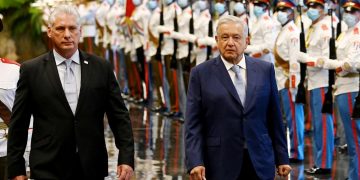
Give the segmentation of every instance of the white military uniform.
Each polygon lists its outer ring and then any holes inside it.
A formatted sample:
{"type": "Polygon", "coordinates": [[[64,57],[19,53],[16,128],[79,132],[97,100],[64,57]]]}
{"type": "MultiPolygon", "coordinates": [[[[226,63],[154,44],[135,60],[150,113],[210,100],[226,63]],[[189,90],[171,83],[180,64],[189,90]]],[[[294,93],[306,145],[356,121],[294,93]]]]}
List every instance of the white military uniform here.
{"type": "Polygon", "coordinates": [[[324,58],[329,58],[329,41],[331,37],[331,26],[328,18],[324,17],[324,18],[315,24],[311,25],[307,31],[305,38],[306,42],[307,54],[299,52],[298,56],[298,60],[304,63],[308,63],[307,72],[308,70],[308,79],[307,83],[308,87],[307,89],[310,90],[322,87],[328,87],[328,70],[320,68],[316,66],[316,60],[321,57],[324,58]]]}
{"type": "MultiPolygon", "coordinates": [[[[208,37],[208,28],[211,17],[211,16],[208,9],[201,11],[199,17],[195,18],[194,21],[194,28],[195,36],[198,38],[203,38],[208,37]]],[[[207,53],[207,49],[205,44],[199,44],[198,42],[198,46],[196,49],[196,65],[197,65],[205,61],[206,59],[207,53]]]]}
{"type": "Polygon", "coordinates": [[[90,2],[85,5],[81,4],[80,6],[79,4],[79,13],[81,18],[82,32],[81,38],[88,37],[95,37],[96,35],[96,21],[95,17],[96,9],[98,5],[94,2],[90,2]]]}
{"type": "Polygon", "coordinates": [[[290,157],[299,160],[304,160],[304,111],[303,104],[299,103],[295,103],[295,99],[297,91],[297,86],[300,81],[300,65],[297,61],[297,53],[300,49],[299,34],[301,33],[294,23],[294,21],[290,21],[283,27],[282,27],[280,32],[275,43],[274,51],[275,61],[275,69],[277,84],[282,105],[282,109],[287,122],[287,126],[289,130],[290,138],[290,157]]]}
{"type": "Polygon", "coordinates": [[[148,41],[147,45],[148,47],[146,51],[145,52],[148,59],[156,54],[159,41],[159,33],[158,28],[160,21],[160,11],[161,11],[159,7],[158,7],[152,11],[149,21],[147,29],[148,31],[148,37],[147,41],[148,41]]]}
{"type": "MultiPolygon", "coordinates": [[[[15,92],[17,84],[17,82],[19,78],[19,69],[20,69],[19,65],[15,64],[8,60],[0,58],[0,101],[4,103],[9,110],[11,110],[12,109],[15,97],[15,92]]],[[[7,133],[7,129],[0,129],[0,157],[8,156],[7,155],[7,140],[5,137],[7,133]]],[[[0,118],[0,123],[4,123],[3,119],[0,118]]]]}
{"type": "Polygon", "coordinates": [[[110,5],[107,1],[103,1],[98,8],[97,12],[96,10],[96,16],[95,14],[96,20],[97,22],[100,27],[98,27],[95,42],[96,45],[98,45],[98,43],[103,43],[101,47],[106,48],[106,46],[109,42],[110,41],[109,38],[110,34],[108,32],[106,28],[106,17],[110,10],[110,5]]]}
{"type": "Polygon", "coordinates": [[[272,52],[274,45],[276,37],[276,31],[275,25],[272,19],[268,14],[268,12],[265,12],[261,17],[257,18],[250,30],[250,43],[245,50],[245,53],[247,53],[254,57],[261,59],[268,62],[272,62],[273,64],[273,56],[272,52]]]}
{"type": "MultiPolygon", "coordinates": [[[[279,91],[285,88],[296,88],[300,81],[300,65],[297,60],[297,52],[299,52],[300,46],[299,41],[299,37],[300,31],[296,26],[293,21],[291,21],[282,28],[276,40],[276,49],[277,53],[283,60],[288,61],[289,65],[289,69],[285,70],[282,66],[275,66],[276,77],[278,89],[279,91]],[[289,81],[289,87],[285,87],[286,81],[289,81]]],[[[295,93],[296,91],[291,92],[295,93]]]]}
{"type": "Polygon", "coordinates": [[[158,31],[161,32],[166,32],[168,33],[164,33],[164,37],[163,41],[161,54],[164,55],[172,55],[174,51],[174,44],[173,37],[172,39],[169,32],[174,30],[174,22],[175,12],[176,10],[176,14],[181,14],[181,9],[176,2],[174,2],[164,7],[164,13],[163,11],[164,17],[164,25],[159,26],[158,31]]]}
{"type": "Polygon", "coordinates": [[[136,49],[141,47],[145,48],[147,33],[146,27],[148,27],[148,23],[150,15],[150,11],[146,8],[144,4],[136,7],[132,14],[131,18],[130,19],[132,23],[132,39],[133,37],[132,46],[133,44],[132,50],[135,52],[136,49]]]}
{"type": "Polygon", "coordinates": [[[111,46],[113,50],[116,50],[120,48],[124,42],[124,38],[122,34],[120,32],[120,28],[119,24],[121,20],[125,14],[125,11],[124,6],[123,8],[117,0],[114,5],[111,8],[106,18],[108,28],[111,30],[110,41],[111,46]]]}
{"type": "Polygon", "coordinates": [[[344,32],[338,37],[336,45],[337,47],[336,53],[337,53],[337,60],[331,60],[324,57],[324,63],[323,68],[328,69],[336,69],[336,74],[335,87],[334,96],[341,94],[351,92],[359,92],[359,77],[353,74],[355,69],[351,69],[347,70],[344,66],[345,63],[348,63],[350,66],[355,67],[355,64],[360,62],[360,22],[357,25],[351,28],[344,32]]]}

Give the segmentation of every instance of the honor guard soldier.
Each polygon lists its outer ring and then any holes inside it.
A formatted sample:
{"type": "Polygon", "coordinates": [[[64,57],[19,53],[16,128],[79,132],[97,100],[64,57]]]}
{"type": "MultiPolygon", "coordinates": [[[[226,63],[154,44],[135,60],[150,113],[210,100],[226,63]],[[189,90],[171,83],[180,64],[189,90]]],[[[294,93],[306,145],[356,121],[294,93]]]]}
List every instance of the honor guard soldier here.
{"type": "Polygon", "coordinates": [[[167,103],[169,112],[166,113],[167,116],[172,116],[179,112],[179,99],[177,87],[177,82],[176,68],[172,65],[176,64],[176,59],[172,59],[176,56],[173,56],[175,48],[177,46],[175,40],[171,37],[169,32],[175,29],[175,22],[177,14],[181,14],[181,9],[175,0],[165,0],[165,4],[163,14],[164,25],[159,25],[158,30],[160,33],[164,33],[164,37],[163,41],[161,45],[161,55],[164,56],[165,73],[169,88],[164,88],[169,91],[164,91],[165,97],[168,96],[169,98],[169,103],[167,103]]]}
{"type": "Polygon", "coordinates": [[[349,160],[348,179],[353,180],[360,179],[360,168],[359,170],[360,156],[359,146],[360,140],[360,119],[352,119],[353,109],[355,102],[355,98],[359,91],[359,74],[355,68],[357,63],[360,64],[360,1],[356,0],[346,0],[342,5],[344,9],[343,20],[349,28],[346,31],[342,32],[337,39],[337,46],[336,51],[337,59],[320,58],[316,61],[318,65],[326,69],[334,69],[336,73],[335,88],[334,94],[337,107],[344,127],[348,150],[349,160]]]}
{"type": "Polygon", "coordinates": [[[300,31],[294,23],[294,14],[295,2],[292,0],[279,0],[276,4],[277,20],[282,26],[281,30],[276,40],[274,48],[275,66],[276,78],[282,106],[283,112],[286,119],[288,130],[289,128],[290,140],[290,162],[300,162],[304,160],[304,105],[300,103],[295,103],[295,99],[297,91],[297,87],[300,81],[300,65],[297,61],[296,55],[300,48],[299,39],[300,31]]]}
{"type": "Polygon", "coordinates": [[[307,53],[298,53],[298,62],[307,63],[307,88],[310,92],[310,107],[313,126],[314,153],[315,163],[314,167],[305,170],[305,172],[312,175],[325,174],[329,175],[331,171],[333,156],[332,158],[334,147],[334,137],[333,116],[329,113],[322,113],[322,105],[325,99],[325,93],[328,91],[329,71],[316,66],[316,59],[323,57],[329,57],[329,42],[332,34],[331,29],[331,21],[326,17],[328,13],[324,11],[325,0],[309,0],[305,3],[308,7],[307,15],[312,21],[312,23],[308,30],[305,38],[307,53]]]}
{"type": "Polygon", "coordinates": [[[248,53],[250,56],[261,59],[268,62],[273,62],[273,58],[272,50],[274,46],[276,35],[274,23],[272,19],[269,15],[270,4],[269,0],[254,0],[254,14],[256,17],[256,21],[254,22],[250,32],[250,43],[245,50],[245,53],[248,53]]]}
{"type": "Polygon", "coordinates": [[[165,104],[165,100],[163,88],[163,71],[161,54],[158,58],[156,55],[159,47],[161,50],[161,43],[159,37],[158,27],[160,23],[160,16],[161,10],[159,7],[157,0],[149,0],[146,5],[151,12],[147,29],[148,31],[148,47],[146,52],[147,58],[150,58],[152,76],[153,82],[153,89],[155,92],[153,97],[151,106],[152,106],[151,110],[157,112],[166,110],[165,104]]]}
{"type": "MultiPolygon", "coordinates": [[[[203,0],[199,0],[197,3],[197,7],[200,12],[199,16],[195,19],[194,20],[194,28],[196,37],[199,39],[203,38],[208,37],[209,27],[209,23],[212,17],[211,16],[208,1],[203,0]]],[[[205,61],[206,61],[207,55],[207,50],[206,45],[201,42],[197,41],[196,56],[196,65],[197,65],[205,61]]]]}
{"type": "MultiPolygon", "coordinates": [[[[4,58],[0,58],[0,180],[8,180],[7,173],[7,136],[11,113],[15,97],[15,93],[17,82],[19,78],[19,64],[14,61],[9,60],[4,58]]],[[[2,16],[0,13],[0,33],[3,28],[2,20],[2,16]]]]}

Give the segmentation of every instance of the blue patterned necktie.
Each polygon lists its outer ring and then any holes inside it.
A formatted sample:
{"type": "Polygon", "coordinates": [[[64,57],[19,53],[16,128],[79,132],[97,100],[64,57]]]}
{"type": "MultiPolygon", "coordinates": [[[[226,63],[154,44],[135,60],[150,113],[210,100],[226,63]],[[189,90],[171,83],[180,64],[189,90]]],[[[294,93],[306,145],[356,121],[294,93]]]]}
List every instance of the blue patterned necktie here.
{"type": "Polygon", "coordinates": [[[246,89],[244,79],[242,77],[241,73],[241,69],[238,65],[234,65],[231,69],[235,74],[234,85],[235,87],[242,104],[244,107],[245,103],[246,89]]]}
{"type": "Polygon", "coordinates": [[[76,108],[78,99],[77,94],[77,87],[75,75],[72,66],[72,61],[73,60],[69,59],[65,61],[66,69],[64,79],[64,91],[68,102],[70,106],[73,113],[74,115],[76,108]]]}

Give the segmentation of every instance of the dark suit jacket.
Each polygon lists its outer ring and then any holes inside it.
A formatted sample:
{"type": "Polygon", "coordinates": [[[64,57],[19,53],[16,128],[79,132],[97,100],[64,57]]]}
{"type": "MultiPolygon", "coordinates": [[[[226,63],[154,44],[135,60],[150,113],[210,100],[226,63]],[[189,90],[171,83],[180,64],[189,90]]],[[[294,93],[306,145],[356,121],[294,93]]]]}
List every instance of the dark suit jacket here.
{"type": "Polygon", "coordinates": [[[134,166],[134,145],[131,124],[128,111],[121,96],[119,87],[110,64],[106,61],[98,57],[80,51],[81,75],[81,86],[76,113],[73,115],[62,87],[55,62],[53,52],[48,53],[22,64],[9,131],[8,152],[8,167],[9,177],[25,174],[25,164],[23,156],[26,145],[30,116],[34,115],[33,132],[31,144],[30,161],[31,178],[40,179],[67,179],[72,172],[77,147],[82,168],[87,179],[100,179],[108,175],[108,159],[104,136],[104,113],[106,113],[110,127],[114,134],[116,146],[119,150],[118,163],[134,166]]]}
{"type": "Polygon", "coordinates": [[[223,179],[230,180],[234,180],[240,177],[244,143],[244,139],[246,141],[250,157],[257,174],[260,179],[274,179],[275,173],[275,165],[288,164],[288,157],[286,141],[278,100],[278,92],[275,80],[274,69],[272,64],[257,59],[246,57],[246,63],[247,83],[245,107],[243,107],[237,93],[232,81],[220,57],[216,58],[203,63],[193,68],[191,72],[189,85],[185,123],[185,134],[186,164],[189,171],[196,166],[205,165],[206,178],[218,180],[223,179]]]}

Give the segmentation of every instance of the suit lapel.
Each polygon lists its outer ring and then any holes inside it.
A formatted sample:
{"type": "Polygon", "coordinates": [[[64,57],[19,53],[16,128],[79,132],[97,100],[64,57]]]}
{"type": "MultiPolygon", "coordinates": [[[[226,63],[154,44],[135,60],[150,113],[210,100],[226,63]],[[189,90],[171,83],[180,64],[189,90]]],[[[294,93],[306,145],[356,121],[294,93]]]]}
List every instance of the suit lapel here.
{"type": "Polygon", "coordinates": [[[229,92],[236,100],[241,106],[242,108],[241,102],[234,85],[226,68],[219,55],[215,60],[214,67],[214,68],[217,73],[215,73],[218,79],[224,86],[229,92]]]}
{"type": "Polygon", "coordinates": [[[56,65],[54,56],[53,51],[51,51],[47,54],[49,55],[44,59],[45,65],[45,70],[48,76],[48,78],[54,89],[58,95],[60,100],[64,105],[64,106],[68,111],[72,113],[71,109],[66,98],[65,93],[63,89],[59,75],[58,70],[56,65]]]}
{"type": "Polygon", "coordinates": [[[79,50],[80,57],[81,73],[81,85],[80,90],[77,107],[76,109],[76,113],[75,114],[78,112],[79,108],[83,102],[85,97],[85,93],[84,93],[87,88],[86,87],[90,77],[89,74],[91,66],[91,61],[87,60],[89,59],[89,56],[85,53],[79,50]]]}
{"type": "Polygon", "coordinates": [[[256,66],[256,60],[253,59],[246,56],[245,55],[246,61],[246,65],[247,83],[246,96],[245,109],[245,113],[250,110],[250,109],[253,105],[255,98],[254,94],[256,91],[258,77],[257,79],[257,70],[255,64],[256,66]]]}

